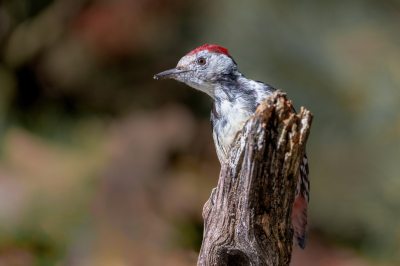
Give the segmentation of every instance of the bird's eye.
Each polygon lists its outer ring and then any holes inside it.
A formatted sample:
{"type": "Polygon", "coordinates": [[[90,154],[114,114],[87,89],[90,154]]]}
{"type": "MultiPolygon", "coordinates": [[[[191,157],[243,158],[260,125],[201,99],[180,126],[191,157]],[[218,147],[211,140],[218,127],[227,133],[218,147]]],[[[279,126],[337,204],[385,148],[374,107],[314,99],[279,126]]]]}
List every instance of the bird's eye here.
{"type": "Polygon", "coordinates": [[[198,58],[197,61],[198,64],[201,65],[205,65],[206,63],[206,59],[204,58],[198,58]]]}

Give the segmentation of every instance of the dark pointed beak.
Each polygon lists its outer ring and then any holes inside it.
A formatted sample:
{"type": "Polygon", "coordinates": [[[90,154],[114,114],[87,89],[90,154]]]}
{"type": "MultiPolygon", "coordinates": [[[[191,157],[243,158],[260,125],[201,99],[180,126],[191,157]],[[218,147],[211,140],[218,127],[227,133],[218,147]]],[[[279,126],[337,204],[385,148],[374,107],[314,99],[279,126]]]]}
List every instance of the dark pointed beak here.
{"type": "Polygon", "coordinates": [[[154,78],[154,79],[158,79],[171,78],[176,75],[182,73],[188,72],[191,70],[181,70],[174,68],[175,69],[168,70],[155,75],[154,78]]]}

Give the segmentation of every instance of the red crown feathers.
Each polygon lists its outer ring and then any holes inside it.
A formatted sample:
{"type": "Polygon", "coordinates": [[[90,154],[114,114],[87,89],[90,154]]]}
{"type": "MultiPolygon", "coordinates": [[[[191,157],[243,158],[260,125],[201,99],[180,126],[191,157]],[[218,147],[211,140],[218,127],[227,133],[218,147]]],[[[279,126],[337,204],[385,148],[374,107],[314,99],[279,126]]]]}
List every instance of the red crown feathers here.
{"type": "Polygon", "coordinates": [[[221,47],[217,44],[206,44],[204,45],[199,47],[195,49],[186,55],[192,55],[197,53],[201,51],[207,50],[210,52],[214,53],[223,54],[229,56],[228,49],[221,47]]]}

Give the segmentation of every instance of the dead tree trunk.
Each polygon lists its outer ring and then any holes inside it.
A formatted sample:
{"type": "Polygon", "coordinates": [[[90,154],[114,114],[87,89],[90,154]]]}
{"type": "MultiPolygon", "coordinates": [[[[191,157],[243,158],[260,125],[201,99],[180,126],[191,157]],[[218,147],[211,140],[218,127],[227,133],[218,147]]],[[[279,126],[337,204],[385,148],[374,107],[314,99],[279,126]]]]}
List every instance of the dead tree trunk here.
{"type": "Polygon", "coordinates": [[[222,164],[218,185],[214,199],[213,207],[208,199],[203,209],[204,227],[203,241],[197,265],[201,266],[222,265],[254,265],[285,266],[289,265],[291,259],[293,240],[292,211],[299,168],[300,163],[303,157],[313,115],[303,107],[298,115],[293,114],[290,103],[283,92],[277,91],[260,105],[253,116],[247,121],[242,131],[238,133],[230,151],[228,160],[222,164]]]}

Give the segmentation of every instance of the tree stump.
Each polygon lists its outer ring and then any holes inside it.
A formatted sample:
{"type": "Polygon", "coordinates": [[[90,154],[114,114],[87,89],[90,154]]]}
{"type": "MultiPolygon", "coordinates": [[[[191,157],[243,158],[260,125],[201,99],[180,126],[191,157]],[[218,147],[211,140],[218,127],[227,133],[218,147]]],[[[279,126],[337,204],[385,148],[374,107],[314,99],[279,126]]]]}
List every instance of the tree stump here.
{"type": "Polygon", "coordinates": [[[204,227],[203,241],[197,265],[201,266],[222,265],[253,265],[286,266],[290,264],[293,242],[292,212],[299,171],[299,165],[303,158],[313,116],[308,110],[302,108],[300,114],[294,114],[291,105],[284,93],[277,91],[263,102],[237,135],[231,147],[227,161],[222,164],[217,188],[214,198],[214,207],[208,199],[203,209],[204,227]]]}

